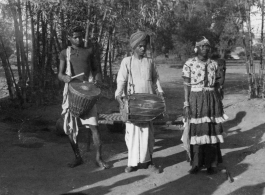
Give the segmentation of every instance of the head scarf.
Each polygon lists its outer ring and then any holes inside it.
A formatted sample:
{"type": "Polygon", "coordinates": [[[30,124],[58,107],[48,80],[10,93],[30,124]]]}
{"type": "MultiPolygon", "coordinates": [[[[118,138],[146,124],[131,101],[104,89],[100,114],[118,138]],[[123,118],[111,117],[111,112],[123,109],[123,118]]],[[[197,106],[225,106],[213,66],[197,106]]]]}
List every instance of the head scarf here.
{"type": "Polygon", "coordinates": [[[208,39],[206,39],[203,35],[203,40],[202,40],[198,42],[196,42],[194,50],[194,51],[196,54],[198,50],[197,47],[204,45],[209,45],[210,47],[210,43],[208,39]]]}
{"type": "Polygon", "coordinates": [[[204,45],[210,45],[210,43],[208,39],[206,39],[203,35],[203,40],[202,40],[198,42],[196,42],[195,47],[201,46],[204,45]]]}
{"type": "Polygon", "coordinates": [[[130,45],[133,50],[141,43],[141,41],[145,40],[145,39],[148,35],[147,33],[139,30],[138,31],[132,34],[130,38],[130,45]]]}

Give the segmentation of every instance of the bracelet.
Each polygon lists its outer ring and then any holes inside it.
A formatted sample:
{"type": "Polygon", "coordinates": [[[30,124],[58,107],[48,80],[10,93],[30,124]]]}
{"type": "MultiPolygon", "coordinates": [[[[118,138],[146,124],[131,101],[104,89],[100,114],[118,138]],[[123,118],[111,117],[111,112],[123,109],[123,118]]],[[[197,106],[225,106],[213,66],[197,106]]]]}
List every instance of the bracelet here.
{"type": "Polygon", "coordinates": [[[184,102],[184,107],[183,108],[189,107],[189,102],[187,101],[184,102]]]}

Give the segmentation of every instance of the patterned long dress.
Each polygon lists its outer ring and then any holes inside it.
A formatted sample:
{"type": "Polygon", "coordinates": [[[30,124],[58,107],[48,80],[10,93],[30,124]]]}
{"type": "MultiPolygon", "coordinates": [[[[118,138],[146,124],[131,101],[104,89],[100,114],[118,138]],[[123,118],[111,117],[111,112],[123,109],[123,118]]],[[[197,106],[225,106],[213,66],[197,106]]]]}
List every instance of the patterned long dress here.
{"type": "Polygon", "coordinates": [[[196,57],[188,59],[183,67],[183,77],[190,78],[191,92],[190,91],[189,101],[191,113],[190,126],[191,161],[193,167],[197,166],[200,167],[204,166],[207,168],[216,167],[218,163],[222,162],[222,159],[220,147],[220,143],[224,143],[223,134],[223,129],[222,124],[228,117],[224,113],[222,103],[219,95],[215,89],[215,85],[217,81],[220,76],[220,71],[216,62],[209,59],[205,62],[201,61],[196,57]]]}

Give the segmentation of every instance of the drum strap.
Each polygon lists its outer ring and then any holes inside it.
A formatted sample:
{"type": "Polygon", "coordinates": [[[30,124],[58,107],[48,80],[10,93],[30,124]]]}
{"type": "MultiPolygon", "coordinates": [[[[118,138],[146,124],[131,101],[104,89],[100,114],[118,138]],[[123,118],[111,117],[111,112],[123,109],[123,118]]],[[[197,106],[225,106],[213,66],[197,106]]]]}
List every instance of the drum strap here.
{"type": "Polygon", "coordinates": [[[135,88],[134,90],[135,85],[133,83],[133,79],[131,69],[132,60],[132,56],[131,55],[130,61],[129,68],[127,67],[129,77],[128,82],[129,82],[129,86],[128,95],[134,94],[135,92],[135,88]]]}
{"type": "MultiPolygon", "coordinates": [[[[68,47],[66,50],[66,65],[67,65],[66,69],[65,74],[71,77],[72,76],[71,69],[70,59],[71,51],[71,47],[68,47]]],[[[67,83],[65,83],[65,85],[63,95],[63,104],[66,102],[67,98],[69,84],[67,83]]]]}
{"type": "Polygon", "coordinates": [[[66,51],[66,58],[67,56],[66,60],[67,64],[66,73],[67,75],[72,76],[71,69],[70,57],[71,55],[71,47],[68,47],[66,51]]]}
{"type": "MultiPolygon", "coordinates": [[[[62,106],[63,112],[62,110],[62,115],[64,115],[64,130],[67,135],[71,134],[73,137],[74,142],[76,143],[76,141],[79,129],[77,123],[77,119],[70,113],[69,108],[69,102],[68,91],[69,85],[70,84],[66,83],[65,84],[63,95],[63,102],[62,106]]],[[[71,47],[68,47],[66,50],[66,61],[67,65],[65,73],[66,74],[70,76],[72,76],[71,69],[70,57],[71,53],[71,47]]]]}

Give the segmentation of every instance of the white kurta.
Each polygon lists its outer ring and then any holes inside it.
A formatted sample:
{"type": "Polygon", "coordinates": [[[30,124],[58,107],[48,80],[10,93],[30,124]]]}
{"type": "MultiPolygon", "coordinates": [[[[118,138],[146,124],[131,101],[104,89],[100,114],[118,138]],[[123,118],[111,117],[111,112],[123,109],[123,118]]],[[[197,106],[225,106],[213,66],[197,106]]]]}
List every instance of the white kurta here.
{"type": "MultiPolygon", "coordinates": [[[[117,78],[117,89],[115,93],[115,97],[132,93],[147,93],[154,94],[156,90],[163,92],[160,85],[158,73],[156,67],[149,58],[144,58],[140,60],[133,56],[131,57],[127,57],[122,60],[119,72],[117,78]]],[[[128,150],[128,166],[136,166],[140,163],[150,162],[153,151],[154,141],[154,129],[153,124],[150,122],[143,124],[138,124],[126,123],[126,128],[125,139],[128,150]]]]}

